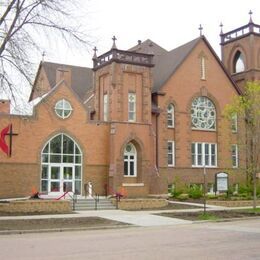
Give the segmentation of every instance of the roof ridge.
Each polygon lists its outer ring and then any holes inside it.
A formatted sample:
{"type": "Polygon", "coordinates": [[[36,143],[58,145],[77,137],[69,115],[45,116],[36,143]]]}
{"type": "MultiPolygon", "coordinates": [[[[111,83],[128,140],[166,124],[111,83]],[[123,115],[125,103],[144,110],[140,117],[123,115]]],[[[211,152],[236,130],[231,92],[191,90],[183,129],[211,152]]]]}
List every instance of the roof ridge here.
{"type": "Polygon", "coordinates": [[[73,65],[69,64],[60,63],[47,61],[42,61],[41,64],[44,65],[44,64],[49,65],[47,64],[55,65],[59,66],[59,65],[63,66],[72,67],[78,68],[91,69],[92,71],[92,68],[84,66],[73,65]]]}

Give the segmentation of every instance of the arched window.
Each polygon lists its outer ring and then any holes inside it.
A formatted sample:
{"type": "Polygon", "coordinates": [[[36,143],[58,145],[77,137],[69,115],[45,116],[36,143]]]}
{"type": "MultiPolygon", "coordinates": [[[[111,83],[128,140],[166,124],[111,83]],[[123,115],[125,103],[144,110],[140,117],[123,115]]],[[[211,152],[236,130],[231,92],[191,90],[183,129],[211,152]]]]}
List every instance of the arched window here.
{"type": "Polygon", "coordinates": [[[244,59],[242,53],[239,51],[237,51],[234,57],[233,64],[233,72],[236,73],[243,72],[245,69],[244,59]]]}
{"type": "Polygon", "coordinates": [[[41,175],[41,192],[50,193],[52,194],[57,193],[72,192],[76,194],[81,194],[82,165],[82,154],[80,150],[78,145],[68,136],[64,134],[59,134],[52,138],[44,147],[41,154],[41,162],[42,166],[41,175]]]}
{"type": "Polygon", "coordinates": [[[216,129],[216,110],[214,105],[211,100],[210,100],[206,97],[201,96],[194,99],[192,103],[191,112],[191,116],[192,128],[203,130],[212,130],[216,129]]]}
{"type": "Polygon", "coordinates": [[[133,177],[137,176],[137,152],[135,147],[132,143],[128,143],[125,148],[124,151],[124,176],[133,176],[133,177]]]}
{"type": "Polygon", "coordinates": [[[174,126],[174,108],[173,104],[169,104],[167,108],[167,125],[169,128],[173,128],[174,126]]]}

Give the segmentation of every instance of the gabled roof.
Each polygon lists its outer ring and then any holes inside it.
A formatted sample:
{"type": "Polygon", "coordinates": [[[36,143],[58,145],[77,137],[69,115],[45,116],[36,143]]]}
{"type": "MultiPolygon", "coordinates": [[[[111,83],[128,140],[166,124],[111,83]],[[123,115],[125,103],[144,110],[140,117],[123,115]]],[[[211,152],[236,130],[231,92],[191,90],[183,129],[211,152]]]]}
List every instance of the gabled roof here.
{"type": "Polygon", "coordinates": [[[196,38],[196,39],[185,44],[171,51],[168,51],[149,39],[137,45],[130,49],[130,51],[145,53],[149,53],[154,54],[153,62],[155,66],[154,65],[153,72],[153,82],[152,91],[153,93],[159,91],[162,86],[169,78],[175,71],[190,52],[198,42],[200,38],[196,38]]]}
{"type": "Polygon", "coordinates": [[[207,40],[203,35],[191,41],[172,50],[168,51],[163,48],[150,40],[149,39],[137,45],[130,49],[132,51],[148,53],[154,54],[153,62],[155,65],[153,69],[153,80],[152,93],[157,93],[166,82],[175,72],[188,56],[197,45],[201,41],[205,41],[204,42],[209,49],[224,72],[231,82],[238,93],[241,94],[241,92],[238,87],[229,74],[222,63],[217,55],[207,40]]]}
{"type": "MultiPolygon", "coordinates": [[[[41,62],[38,71],[35,82],[35,84],[40,70],[42,67],[46,73],[49,83],[51,88],[55,87],[56,83],[56,70],[59,69],[69,69],[71,72],[71,85],[72,89],[76,92],[79,97],[83,100],[87,92],[88,92],[92,89],[93,81],[92,83],[93,76],[93,72],[91,68],[61,64],[49,62],[41,62]]],[[[31,100],[35,86],[34,84],[34,86],[29,100],[31,100]]]]}

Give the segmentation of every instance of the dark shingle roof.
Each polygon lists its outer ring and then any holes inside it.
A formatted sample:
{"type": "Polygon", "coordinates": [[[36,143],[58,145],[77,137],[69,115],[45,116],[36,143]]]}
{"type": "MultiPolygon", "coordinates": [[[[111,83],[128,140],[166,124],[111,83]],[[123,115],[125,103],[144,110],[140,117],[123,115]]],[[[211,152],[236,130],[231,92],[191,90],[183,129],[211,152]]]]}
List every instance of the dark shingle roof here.
{"type": "Polygon", "coordinates": [[[137,45],[130,49],[130,51],[133,51],[145,53],[150,53],[154,54],[153,62],[155,65],[153,69],[153,82],[152,93],[157,92],[176,70],[180,65],[195,46],[201,38],[199,37],[171,51],[168,51],[158,45],[150,40],[149,39],[137,45]]]}
{"type": "Polygon", "coordinates": [[[53,88],[56,84],[56,70],[61,68],[63,69],[67,69],[71,70],[71,86],[73,90],[77,93],[79,97],[83,100],[87,93],[88,92],[92,89],[93,85],[92,79],[93,77],[93,72],[91,68],[83,67],[68,65],[49,62],[43,62],[42,65],[45,71],[49,81],[51,88],[53,88]]]}

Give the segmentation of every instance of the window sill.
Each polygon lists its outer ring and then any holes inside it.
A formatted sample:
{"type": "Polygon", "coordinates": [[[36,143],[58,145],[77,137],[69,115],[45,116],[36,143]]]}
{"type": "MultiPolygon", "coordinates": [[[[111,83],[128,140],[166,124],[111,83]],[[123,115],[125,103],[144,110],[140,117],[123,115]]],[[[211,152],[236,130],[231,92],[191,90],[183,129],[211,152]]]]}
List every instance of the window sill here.
{"type": "Polygon", "coordinates": [[[168,129],[174,129],[176,127],[172,126],[167,126],[168,129]]]}
{"type": "Polygon", "coordinates": [[[168,168],[175,168],[175,165],[168,165],[168,168]]]}
{"type": "Polygon", "coordinates": [[[136,175],[124,175],[124,177],[129,178],[136,178],[138,176],[136,175]]]}
{"type": "Polygon", "coordinates": [[[194,127],[190,128],[195,131],[205,131],[203,132],[207,131],[212,132],[216,132],[216,129],[210,129],[196,128],[192,128],[194,127]]]}
{"type": "MultiPolygon", "coordinates": [[[[192,165],[192,168],[199,168],[203,169],[204,168],[204,166],[198,165],[200,166],[192,165]]],[[[206,168],[218,168],[218,166],[205,166],[205,169],[206,168]]]]}
{"type": "Polygon", "coordinates": [[[143,187],[144,185],[144,183],[122,183],[122,186],[125,187],[143,187]]]}

